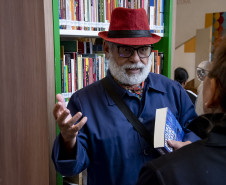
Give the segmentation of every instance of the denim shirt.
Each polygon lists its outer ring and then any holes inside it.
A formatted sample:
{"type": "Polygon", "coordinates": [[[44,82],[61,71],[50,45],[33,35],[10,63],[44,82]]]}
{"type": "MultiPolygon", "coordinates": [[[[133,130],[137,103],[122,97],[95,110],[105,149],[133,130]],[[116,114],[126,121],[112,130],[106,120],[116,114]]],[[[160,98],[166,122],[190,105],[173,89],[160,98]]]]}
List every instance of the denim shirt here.
{"type": "MultiPolygon", "coordinates": [[[[106,92],[100,81],[98,81],[74,93],[69,102],[68,107],[72,115],[79,111],[89,118],[87,122],[79,132],[76,145],[76,154],[73,159],[59,160],[59,153],[60,151],[61,135],[56,138],[53,149],[52,156],[56,169],[60,173],[65,176],[72,176],[79,173],[87,168],[88,177],[87,182],[88,185],[99,185],[103,184],[110,185],[131,185],[135,183],[138,177],[140,170],[144,163],[156,158],[160,155],[151,147],[146,142],[133,127],[106,92]]],[[[153,136],[155,116],[155,112],[157,108],[169,107],[172,112],[180,123],[186,134],[185,140],[195,141],[199,138],[186,128],[190,121],[196,117],[194,106],[186,92],[179,83],[173,81],[162,75],[150,73],[145,81],[142,99],[140,100],[131,93],[118,85],[113,79],[109,71],[106,77],[110,78],[111,84],[120,96],[149,131],[153,136]]]]}

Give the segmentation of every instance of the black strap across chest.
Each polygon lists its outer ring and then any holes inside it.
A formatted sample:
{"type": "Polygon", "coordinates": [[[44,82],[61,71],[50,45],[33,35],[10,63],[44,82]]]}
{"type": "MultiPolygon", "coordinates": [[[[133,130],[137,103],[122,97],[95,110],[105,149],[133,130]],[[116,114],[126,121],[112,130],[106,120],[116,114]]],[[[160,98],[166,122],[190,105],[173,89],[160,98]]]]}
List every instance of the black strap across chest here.
{"type": "Polygon", "coordinates": [[[133,126],[138,132],[147,142],[149,145],[153,147],[153,139],[150,133],[139,120],[133,113],[130,109],[125,103],[119,96],[115,90],[111,85],[111,84],[110,80],[106,77],[101,80],[101,82],[102,84],[107,91],[109,95],[121,111],[125,116],[127,119],[133,126]]]}

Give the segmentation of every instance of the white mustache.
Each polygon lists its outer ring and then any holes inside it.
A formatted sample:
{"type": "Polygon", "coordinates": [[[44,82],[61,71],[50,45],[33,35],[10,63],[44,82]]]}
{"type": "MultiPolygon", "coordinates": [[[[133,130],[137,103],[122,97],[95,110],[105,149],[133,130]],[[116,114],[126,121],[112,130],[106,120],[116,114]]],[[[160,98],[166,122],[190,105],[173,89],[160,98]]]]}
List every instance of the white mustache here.
{"type": "Polygon", "coordinates": [[[142,69],[146,66],[144,64],[140,62],[141,63],[131,64],[125,64],[121,67],[124,69],[142,69]]]}

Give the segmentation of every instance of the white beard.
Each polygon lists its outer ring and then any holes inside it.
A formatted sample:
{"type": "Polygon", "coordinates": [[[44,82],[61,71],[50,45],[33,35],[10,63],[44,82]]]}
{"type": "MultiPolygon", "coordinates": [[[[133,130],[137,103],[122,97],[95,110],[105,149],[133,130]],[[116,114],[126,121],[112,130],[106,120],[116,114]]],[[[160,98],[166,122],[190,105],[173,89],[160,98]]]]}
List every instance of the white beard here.
{"type": "Polygon", "coordinates": [[[144,81],[147,77],[151,69],[151,63],[152,65],[151,57],[149,57],[148,64],[146,65],[141,62],[140,62],[133,64],[124,64],[123,66],[119,66],[114,60],[110,52],[110,57],[108,61],[109,63],[109,69],[113,77],[123,84],[131,85],[135,85],[139,84],[144,81]],[[140,68],[141,70],[141,72],[137,74],[127,74],[126,69],[128,69],[129,68],[140,68]]]}

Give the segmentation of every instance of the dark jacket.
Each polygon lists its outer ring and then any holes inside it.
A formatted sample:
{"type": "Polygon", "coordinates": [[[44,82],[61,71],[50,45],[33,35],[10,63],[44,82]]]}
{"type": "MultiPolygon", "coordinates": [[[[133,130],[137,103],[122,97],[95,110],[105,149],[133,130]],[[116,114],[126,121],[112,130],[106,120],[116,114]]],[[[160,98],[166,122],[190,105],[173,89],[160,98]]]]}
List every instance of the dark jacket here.
{"type": "Polygon", "coordinates": [[[193,104],[195,105],[197,97],[197,95],[191,91],[190,90],[186,90],[186,91],[190,98],[193,104]]]}
{"type": "Polygon", "coordinates": [[[205,138],[201,140],[196,142],[195,142],[180,149],[171,153],[161,157],[148,163],[143,167],[140,173],[137,185],[181,185],[226,185],[226,117],[222,114],[218,114],[216,115],[205,115],[196,119],[191,123],[192,127],[191,128],[197,131],[198,135],[205,138]],[[206,132],[208,129],[209,121],[207,120],[212,120],[209,122],[215,125],[212,130],[208,135],[206,132]],[[199,130],[202,128],[202,131],[199,130]]]}

